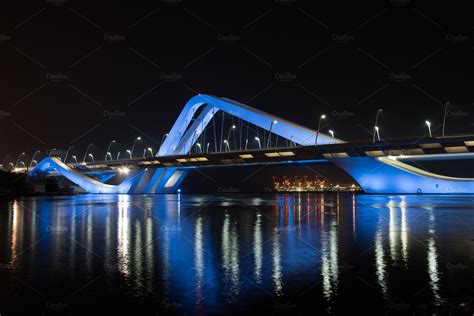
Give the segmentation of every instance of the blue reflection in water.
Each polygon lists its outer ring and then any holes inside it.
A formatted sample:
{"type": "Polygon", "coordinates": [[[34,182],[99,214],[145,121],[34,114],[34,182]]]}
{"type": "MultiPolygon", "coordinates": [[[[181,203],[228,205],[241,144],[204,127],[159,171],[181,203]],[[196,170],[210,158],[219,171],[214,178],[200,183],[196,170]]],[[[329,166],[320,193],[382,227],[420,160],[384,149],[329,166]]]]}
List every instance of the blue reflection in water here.
{"type": "Polygon", "coordinates": [[[297,309],[309,306],[324,312],[339,312],[349,296],[362,305],[372,304],[380,311],[397,306],[397,300],[412,301],[424,306],[446,304],[446,298],[454,296],[459,300],[467,299],[462,293],[472,293],[471,272],[470,268],[447,271],[446,267],[457,263],[472,266],[472,242],[467,239],[472,233],[474,200],[468,196],[369,196],[365,195],[300,193],[293,194],[249,196],[123,195],[24,198],[0,201],[0,240],[4,241],[0,251],[0,294],[6,297],[10,295],[24,299],[35,293],[69,300],[73,298],[85,303],[84,297],[117,297],[116,306],[135,299],[144,306],[167,312],[203,313],[210,310],[216,313],[231,311],[237,303],[243,311],[253,311],[256,307],[273,312],[283,305],[275,305],[273,301],[294,302],[283,306],[297,309]],[[18,275],[28,286],[14,279],[18,275]]]}

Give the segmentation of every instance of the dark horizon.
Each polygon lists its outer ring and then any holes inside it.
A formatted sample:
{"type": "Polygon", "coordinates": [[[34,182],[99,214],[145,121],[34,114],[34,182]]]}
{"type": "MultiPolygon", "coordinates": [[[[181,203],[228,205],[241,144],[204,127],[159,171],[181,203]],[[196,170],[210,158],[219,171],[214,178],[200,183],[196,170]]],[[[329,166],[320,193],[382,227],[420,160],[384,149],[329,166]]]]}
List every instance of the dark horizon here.
{"type": "Polygon", "coordinates": [[[76,147],[81,154],[92,141],[102,153],[111,139],[116,139],[123,151],[137,135],[144,138],[139,148],[158,147],[162,135],[168,131],[187,100],[198,93],[228,97],[311,128],[316,128],[317,118],[322,112],[328,116],[323,132],[332,129],[339,138],[346,140],[370,139],[376,109],[383,108],[380,123],[382,137],[422,136],[427,134],[425,120],[432,121],[434,134],[440,134],[445,102],[450,101],[446,133],[473,133],[471,84],[472,80],[472,26],[468,7],[404,0],[374,4],[308,5],[299,1],[268,1],[245,7],[242,3],[222,4],[202,3],[198,5],[177,0],[163,1],[152,8],[127,8],[103,4],[86,5],[72,1],[44,1],[43,6],[23,8],[4,7],[0,27],[1,74],[0,107],[0,157],[26,152],[30,155],[37,149],[76,147]]]}

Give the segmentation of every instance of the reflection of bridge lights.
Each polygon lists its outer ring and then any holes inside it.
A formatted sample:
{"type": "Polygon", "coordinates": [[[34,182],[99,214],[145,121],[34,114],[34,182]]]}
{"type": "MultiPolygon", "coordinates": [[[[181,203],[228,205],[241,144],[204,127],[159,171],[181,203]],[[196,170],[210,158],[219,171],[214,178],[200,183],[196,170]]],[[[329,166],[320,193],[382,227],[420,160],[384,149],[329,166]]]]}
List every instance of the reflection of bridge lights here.
{"type": "Polygon", "coordinates": [[[129,173],[130,169],[126,167],[121,167],[123,168],[119,168],[119,170],[120,174],[124,174],[125,175],[129,173]]]}

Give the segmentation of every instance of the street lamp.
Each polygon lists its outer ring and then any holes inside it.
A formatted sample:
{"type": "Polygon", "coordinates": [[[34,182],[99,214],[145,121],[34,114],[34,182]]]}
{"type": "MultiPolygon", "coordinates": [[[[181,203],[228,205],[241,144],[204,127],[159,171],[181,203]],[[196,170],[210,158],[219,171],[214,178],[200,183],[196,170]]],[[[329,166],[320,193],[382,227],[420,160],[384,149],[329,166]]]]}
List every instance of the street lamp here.
{"type": "Polygon", "coordinates": [[[267,146],[265,147],[269,148],[270,144],[272,129],[273,125],[277,124],[278,122],[277,120],[273,120],[270,125],[269,134],[269,136],[267,142],[267,146]]]}
{"type": "Polygon", "coordinates": [[[131,160],[132,158],[132,151],[131,150],[127,150],[125,151],[129,154],[130,158],[131,160]]]}
{"type": "Polygon", "coordinates": [[[210,142],[208,142],[206,146],[206,153],[210,152],[209,151],[210,142]]]}
{"type": "Polygon", "coordinates": [[[13,167],[16,168],[17,168],[21,157],[27,153],[23,152],[18,156],[15,166],[13,167]]]}
{"type": "Polygon", "coordinates": [[[332,138],[334,138],[334,131],[333,130],[329,130],[330,135],[331,133],[332,138]]]}
{"type": "Polygon", "coordinates": [[[94,157],[94,155],[92,154],[87,155],[90,157],[91,157],[93,164],[95,162],[94,157]]]}
{"type": "Polygon", "coordinates": [[[78,164],[77,156],[73,155],[72,156],[72,157],[75,161],[76,164],[78,164]]]}
{"type": "Polygon", "coordinates": [[[141,137],[136,137],[133,143],[132,147],[130,151],[130,159],[132,159],[133,152],[137,141],[141,140],[141,137]]]}
{"type": "Polygon", "coordinates": [[[245,141],[245,151],[247,151],[248,141],[248,137],[245,141]]]}
{"type": "Polygon", "coordinates": [[[86,151],[84,155],[83,162],[84,164],[87,157],[88,152],[90,148],[93,144],[91,143],[87,146],[86,151]]]}
{"type": "Polygon", "coordinates": [[[225,145],[225,151],[230,151],[230,149],[229,142],[226,140],[223,141],[225,145]]]}
{"type": "Polygon", "coordinates": [[[56,148],[52,148],[49,153],[48,156],[51,156],[52,153],[57,150],[56,148]]]}
{"type": "Polygon", "coordinates": [[[431,126],[431,125],[430,121],[426,120],[425,122],[428,127],[430,139],[432,137],[431,126]]]}
{"type": "Polygon", "coordinates": [[[322,120],[326,118],[326,115],[324,114],[323,113],[320,117],[318,125],[318,127],[315,140],[315,146],[319,145],[318,144],[317,142],[320,130],[322,120]]]}
{"type": "Polygon", "coordinates": [[[7,154],[4,158],[1,165],[0,164],[1,168],[5,169],[4,165],[5,166],[6,159],[11,155],[7,154]]]}
{"type": "Polygon", "coordinates": [[[260,138],[259,137],[255,137],[255,139],[258,143],[259,149],[261,149],[261,145],[260,138]]]}
{"type": "Polygon", "coordinates": [[[64,163],[67,163],[67,159],[71,148],[72,150],[73,146],[69,146],[66,152],[65,158],[64,159],[64,163]]]}
{"type": "Polygon", "coordinates": [[[107,161],[107,156],[110,157],[111,162],[113,160],[111,152],[107,152],[105,157],[105,161],[107,161]]]}
{"type": "Polygon", "coordinates": [[[374,127],[377,135],[378,141],[382,140],[380,139],[379,128],[380,127],[376,126],[374,127]]]}
{"type": "Polygon", "coordinates": [[[444,114],[442,130],[442,136],[444,139],[445,135],[445,128],[446,124],[447,112],[448,107],[450,104],[449,100],[448,102],[446,102],[444,114]]]}
{"type": "MultiPolygon", "coordinates": [[[[373,139],[373,144],[375,141],[376,132],[378,135],[378,124],[377,126],[378,122],[378,118],[381,111],[382,113],[382,109],[379,109],[376,113],[374,128],[373,139]]],[[[380,139],[379,140],[380,142],[380,139]]]]}
{"type": "Polygon", "coordinates": [[[110,160],[113,160],[111,155],[110,153],[110,149],[112,145],[112,144],[116,142],[117,141],[113,140],[111,142],[110,140],[108,147],[106,151],[106,155],[104,159],[106,162],[107,160],[107,156],[110,155],[110,160]]]}
{"type": "Polygon", "coordinates": [[[35,160],[34,161],[36,154],[40,152],[38,149],[37,151],[35,151],[32,157],[31,161],[29,165],[29,168],[33,167],[32,166],[32,164],[35,160]]]}
{"type": "Polygon", "coordinates": [[[153,151],[151,147],[148,147],[147,150],[150,151],[152,158],[153,156],[153,151]]]}
{"type": "MultiPolygon", "coordinates": [[[[230,136],[231,131],[235,130],[236,129],[236,125],[232,125],[228,132],[227,138],[228,139],[224,140],[224,143],[228,144],[230,136]]],[[[230,145],[229,147],[229,152],[230,150],[230,145]]]]}
{"type": "Polygon", "coordinates": [[[165,138],[168,137],[169,134],[167,133],[163,135],[160,143],[160,148],[162,144],[163,143],[165,138]]]}
{"type": "Polygon", "coordinates": [[[196,143],[196,145],[199,150],[199,152],[202,152],[201,145],[200,143],[196,143]]]}

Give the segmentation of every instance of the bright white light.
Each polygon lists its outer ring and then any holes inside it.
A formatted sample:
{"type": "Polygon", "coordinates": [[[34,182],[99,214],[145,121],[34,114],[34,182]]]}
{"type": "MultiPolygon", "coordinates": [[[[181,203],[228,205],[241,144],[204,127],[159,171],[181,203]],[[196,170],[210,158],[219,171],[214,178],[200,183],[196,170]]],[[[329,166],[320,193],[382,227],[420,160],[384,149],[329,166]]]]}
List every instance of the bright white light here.
{"type": "Polygon", "coordinates": [[[322,116],[321,114],[321,119],[325,119],[326,117],[326,115],[324,113],[322,116]]]}
{"type": "Polygon", "coordinates": [[[425,121],[426,125],[430,126],[431,122],[430,124],[430,121],[425,121]]]}
{"type": "Polygon", "coordinates": [[[277,124],[278,122],[279,121],[275,120],[274,119],[273,124],[277,124]]]}
{"type": "Polygon", "coordinates": [[[237,127],[234,125],[232,125],[232,129],[235,129],[237,127]]]}
{"type": "Polygon", "coordinates": [[[119,168],[119,172],[122,174],[126,174],[125,175],[129,173],[130,169],[126,167],[121,167],[123,168],[119,168]]]}
{"type": "Polygon", "coordinates": [[[224,143],[228,143],[228,141],[226,140],[224,140],[224,143]]]}
{"type": "Polygon", "coordinates": [[[375,128],[378,132],[379,128],[378,125],[377,127],[376,125],[375,128]]]}
{"type": "Polygon", "coordinates": [[[141,140],[141,137],[138,137],[135,139],[140,140],[141,140]]]}
{"type": "Polygon", "coordinates": [[[329,130],[329,132],[334,139],[334,132],[331,130],[329,130]]]}
{"type": "Polygon", "coordinates": [[[255,137],[255,140],[258,141],[260,140],[259,137],[255,137]]]}

